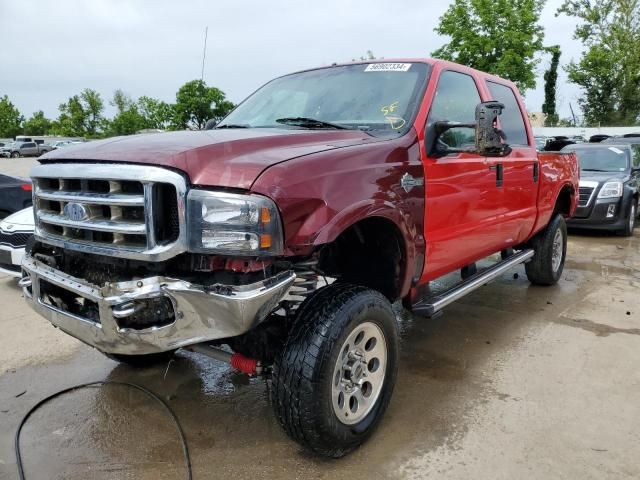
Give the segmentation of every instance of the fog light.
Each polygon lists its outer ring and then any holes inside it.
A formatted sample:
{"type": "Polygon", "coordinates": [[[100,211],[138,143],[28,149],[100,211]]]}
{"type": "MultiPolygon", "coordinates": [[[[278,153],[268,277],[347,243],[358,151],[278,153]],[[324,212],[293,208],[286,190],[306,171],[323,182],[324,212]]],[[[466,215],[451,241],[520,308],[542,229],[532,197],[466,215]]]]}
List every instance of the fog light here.
{"type": "Polygon", "coordinates": [[[616,206],[612,204],[608,206],[606,217],[609,218],[614,217],[616,209],[616,206]]]}

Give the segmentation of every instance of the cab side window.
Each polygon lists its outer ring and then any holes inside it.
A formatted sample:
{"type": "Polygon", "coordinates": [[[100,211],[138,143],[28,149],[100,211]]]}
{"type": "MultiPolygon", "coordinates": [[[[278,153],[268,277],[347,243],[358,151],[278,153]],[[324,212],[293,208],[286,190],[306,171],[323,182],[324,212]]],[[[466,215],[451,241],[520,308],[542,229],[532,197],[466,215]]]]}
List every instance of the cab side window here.
{"type": "Polygon", "coordinates": [[[514,92],[510,87],[493,82],[488,81],[487,86],[493,98],[492,99],[504,104],[505,108],[500,118],[500,126],[506,137],[506,143],[513,145],[523,145],[525,146],[529,144],[524,121],[522,114],[514,92]]]}
{"type": "MultiPolygon", "coordinates": [[[[462,73],[451,71],[445,71],[440,75],[427,122],[430,127],[436,122],[441,121],[475,123],[475,110],[481,99],[474,79],[470,76],[462,73]]],[[[453,128],[444,133],[439,139],[451,148],[460,148],[475,145],[475,133],[473,129],[467,128],[453,128]]]]}

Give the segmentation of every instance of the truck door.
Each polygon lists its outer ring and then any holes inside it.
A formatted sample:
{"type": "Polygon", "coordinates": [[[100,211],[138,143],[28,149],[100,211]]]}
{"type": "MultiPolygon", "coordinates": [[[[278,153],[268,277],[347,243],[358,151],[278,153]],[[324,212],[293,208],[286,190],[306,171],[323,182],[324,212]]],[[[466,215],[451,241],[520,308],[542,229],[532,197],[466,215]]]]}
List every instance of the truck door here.
{"type": "MultiPolygon", "coordinates": [[[[486,158],[474,153],[457,153],[437,158],[425,157],[426,198],[425,219],[425,233],[427,245],[423,281],[427,281],[462,267],[498,250],[503,238],[500,231],[501,189],[496,184],[496,173],[492,170],[486,158]]],[[[470,75],[456,71],[447,70],[440,73],[427,120],[425,135],[427,144],[434,136],[434,124],[438,121],[473,123],[475,119],[475,109],[481,98],[475,79],[470,75]]],[[[473,128],[455,128],[446,132],[440,139],[451,148],[473,147],[475,142],[473,128]]]]}
{"type": "Polygon", "coordinates": [[[518,102],[516,94],[510,86],[488,80],[486,84],[491,98],[504,104],[505,108],[499,120],[500,126],[506,137],[505,141],[513,148],[511,154],[506,157],[489,159],[496,167],[503,170],[503,215],[502,226],[504,247],[515,245],[527,239],[535,223],[537,212],[537,197],[539,177],[539,168],[537,152],[534,143],[530,145],[523,110],[518,102]]]}

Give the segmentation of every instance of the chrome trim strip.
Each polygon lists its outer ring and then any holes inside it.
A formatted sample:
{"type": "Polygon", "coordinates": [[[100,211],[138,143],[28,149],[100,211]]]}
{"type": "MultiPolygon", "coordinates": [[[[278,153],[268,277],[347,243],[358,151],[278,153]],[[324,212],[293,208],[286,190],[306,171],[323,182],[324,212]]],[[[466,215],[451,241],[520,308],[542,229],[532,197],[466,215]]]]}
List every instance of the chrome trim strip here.
{"type": "Polygon", "coordinates": [[[136,195],[109,193],[105,194],[82,192],[69,192],[48,190],[44,190],[36,187],[36,197],[40,199],[66,202],[87,203],[102,205],[125,206],[144,206],[144,195],[136,195]]]}
{"type": "Polygon", "coordinates": [[[64,217],[42,211],[37,211],[37,217],[41,222],[66,227],[86,229],[103,232],[109,232],[136,235],[143,235],[146,231],[145,224],[141,223],[135,223],[109,220],[84,220],[78,221],[70,220],[64,217]]]}
{"type": "Polygon", "coordinates": [[[144,204],[147,244],[147,248],[152,248],[156,245],[155,230],[155,223],[153,205],[153,184],[148,183],[144,183],[144,204]]]}

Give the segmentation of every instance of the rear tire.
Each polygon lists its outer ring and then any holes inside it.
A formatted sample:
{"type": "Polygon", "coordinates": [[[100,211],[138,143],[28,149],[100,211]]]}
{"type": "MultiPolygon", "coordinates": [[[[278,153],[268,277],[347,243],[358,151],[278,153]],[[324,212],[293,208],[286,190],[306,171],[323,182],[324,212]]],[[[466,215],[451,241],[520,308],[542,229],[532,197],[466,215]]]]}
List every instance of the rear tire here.
{"type": "Polygon", "coordinates": [[[122,363],[134,368],[144,368],[151,367],[155,365],[168,362],[173,356],[175,349],[170,351],[150,354],[142,355],[131,355],[113,354],[103,353],[106,357],[117,362],[122,363]]]}
{"type": "Polygon", "coordinates": [[[561,277],[566,257],[567,241],[567,228],[564,218],[558,214],[551,221],[546,229],[536,235],[531,241],[531,245],[535,252],[534,256],[531,261],[525,264],[525,268],[527,277],[532,284],[547,286],[554,285],[561,277]]]}
{"type": "Polygon", "coordinates": [[[397,325],[390,303],[381,293],[361,286],[337,283],[327,286],[315,292],[300,306],[283,350],[274,363],[272,402],[276,415],[287,434],[304,447],[320,455],[336,458],[342,457],[362,444],[372,433],[385,412],[391,397],[397,373],[397,325]]]}

